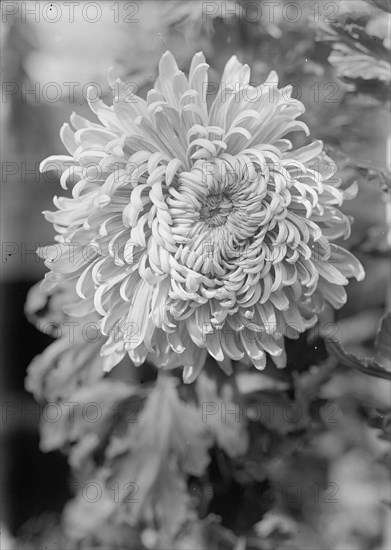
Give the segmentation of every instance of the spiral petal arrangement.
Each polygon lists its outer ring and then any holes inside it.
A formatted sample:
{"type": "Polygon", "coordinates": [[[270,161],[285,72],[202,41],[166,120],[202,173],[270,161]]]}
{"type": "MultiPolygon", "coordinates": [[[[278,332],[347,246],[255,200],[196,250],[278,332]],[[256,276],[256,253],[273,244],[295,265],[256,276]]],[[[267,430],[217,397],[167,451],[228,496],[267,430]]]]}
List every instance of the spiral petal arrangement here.
{"type": "Polygon", "coordinates": [[[71,156],[53,156],[42,163],[42,171],[61,166],[63,188],[72,183],[72,197],[55,197],[56,211],[44,213],[57,230],[57,244],[40,250],[50,270],[43,284],[47,290],[65,282],[73,285],[82,300],[72,306],[72,314],[83,316],[93,311],[100,315],[100,331],[108,337],[101,350],[108,371],[127,353],[135,364],[142,364],[148,355],[162,369],[183,365],[185,382],[192,382],[203,367],[208,352],[229,372],[232,360],[248,360],[259,369],[264,368],[269,355],[278,367],[285,367],[284,336],[296,337],[317,322],[317,315],[328,301],[336,309],[345,303],[348,277],[363,278],[363,270],[356,257],[332,242],[350,234],[350,219],[338,210],[344,199],[354,195],[354,189],[341,190],[334,162],[322,152],[322,143],[317,141],[295,150],[286,135],[299,131],[309,133],[305,123],[295,120],[305,111],[301,102],[292,98],[290,86],[279,89],[277,76],[273,71],[261,86],[250,86],[250,69],[233,57],[227,62],[219,89],[211,105],[208,99],[208,67],[201,52],[193,57],[188,78],[180,71],[172,54],[168,52],[161,57],[158,80],[145,101],[129,91],[129,85],[109,76],[114,95],[113,108],[90,95],[89,105],[101,123],[92,123],[73,113],[70,124],[63,127],[60,135],[71,156]]]}

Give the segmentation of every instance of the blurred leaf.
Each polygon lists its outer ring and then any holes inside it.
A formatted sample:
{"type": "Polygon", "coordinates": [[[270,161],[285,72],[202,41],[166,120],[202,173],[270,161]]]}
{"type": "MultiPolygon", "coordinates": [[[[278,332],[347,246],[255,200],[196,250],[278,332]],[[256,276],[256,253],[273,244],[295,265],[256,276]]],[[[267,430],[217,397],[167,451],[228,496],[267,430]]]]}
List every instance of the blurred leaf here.
{"type": "MultiPolygon", "coordinates": [[[[318,39],[326,42],[330,42],[334,47],[340,43],[348,45],[351,49],[361,53],[365,53],[372,56],[376,59],[385,61],[390,64],[390,54],[388,50],[383,44],[381,40],[375,40],[373,36],[369,35],[364,27],[351,22],[343,25],[337,23],[328,25],[326,24],[319,25],[318,30],[318,39]]],[[[363,78],[367,77],[363,74],[363,78]]]]}
{"type": "Polygon", "coordinates": [[[374,183],[379,186],[382,191],[389,193],[391,193],[391,184],[390,177],[389,173],[373,163],[369,162],[355,160],[353,163],[354,168],[363,174],[368,178],[369,182],[374,183]]]}
{"type": "Polygon", "coordinates": [[[339,24],[320,24],[317,28],[318,40],[330,43],[333,50],[329,57],[329,61],[337,70],[338,75],[344,82],[354,85],[355,93],[367,94],[386,104],[389,100],[391,90],[390,85],[391,75],[390,52],[379,37],[370,35],[364,27],[351,22],[343,25],[339,24]]]}
{"type": "Polygon", "coordinates": [[[356,172],[357,176],[365,179],[370,183],[377,186],[381,190],[387,193],[391,193],[391,183],[389,171],[381,168],[377,163],[366,160],[362,160],[354,158],[340,150],[335,149],[332,145],[325,144],[325,150],[332,155],[334,159],[338,160],[341,166],[341,169],[348,168],[352,169],[356,172]]]}
{"type": "Polygon", "coordinates": [[[199,476],[203,474],[210,460],[208,451],[212,441],[201,421],[200,412],[193,406],[186,403],[179,399],[175,380],[166,376],[161,376],[150,394],[136,424],[131,424],[125,436],[112,439],[106,451],[106,460],[91,482],[98,483],[102,490],[102,497],[98,504],[85,501],[82,494],[68,507],[66,515],[69,532],[74,532],[79,539],[83,539],[96,528],[99,523],[112,517],[119,521],[124,521],[130,525],[146,524],[158,530],[166,538],[165,543],[170,544],[179,532],[187,517],[190,498],[187,489],[187,475],[199,476]],[[90,516],[90,521],[84,522],[85,513],[90,516]]]}
{"type": "Polygon", "coordinates": [[[388,370],[391,370],[391,312],[387,312],[381,319],[380,328],[378,332],[375,344],[376,354],[376,358],[378,362],[388,370]]]}
{"type": "Polygon", "coordinates": [[[386,12],[391,13],[391,0],[366,0],[368,3],[386,12]]]}
{"type": "Polygon", "coordinates": [[[365,357],[361,358],[351,353],[347,352],[339,343],[330,341],[326,345],[329,352],[338,359],[342,365],[354,368],[366,374],[376,377],[391,380],[390,360],[390,313],[387,313],[381,320],[380,326],[375,347],[375,357],[365,357]]]}
{"type": "Polygon", "coordinates": [[[196,384],[196,390],[200,404],[202,408],[203,421],[206,427],[216,440],[217,445],[226,452],[229,457],[234,458],[245,453],[248,446],[248,435],[246,429],[245,420],[242,415],[241,404],[238,400],[234,401],[234,397],[230,391],[228,383],[219,388],[216,382],[202,372],[198,378],[196,384]]]}
{"type": "Polygon", "coordinates": [[[246,396],[246,414],[249,418],[256,422],[258,421],[267,429],[281,435],[286,435],[292,432],[300,431],[306,426],[308,419],[306,413],[298,403],[288,397],[287,392],[277,391],[260,391],[246,396]],[[253,420],[251,417],[252,413],[254,416],[253,420]]]}
{"type": "Polygon", "coordinates": [[[291,385],[287,382],[278,380],[266,374],[259,372],[243,372],[236,375],[237,380],[238,388],[241,394],[245,394],[252,393],[255,391],[268,390],[287,390],[291,385]]]}
{"type": "Polygon", "coordinates": [[[138,387],[130,385],[118,380],[105,379],[91,386],[82,387],[71,396],[68,401],[48,404],[43,413],[40,426],[40,447],[42,451],[46,452],[58,449],[68,448],[68,460],[75,473],[80,477],[87,478],[96,467],[99,456],[107,445],[114,430],[118,431],[123,421],[130,422],[137,420],[137,411],[141,405],[143,393],[138,387]],[[130,404],[132,409],[132,415],[128,414],[130,404]]]}
{"type": "Polygon", "coordinates": [[[373,97],[382,103],[387,103],[390,99],[390,94],[391,90],[390,86],[378,80],[374,79],[355,78],[343,77],[343,81],[349,84],[353,84],[355,87],[355,93],[369,95],[373,97]]]}
{"type": "Polygon", "coordinates": [[[260,522],[255,525],[255,530],[260,537],[271,540],[278,544],[285,540],[289,540],[296,531],[298,527],[296,523],[293,519],[277,510],[270,510],[260,522]]]}

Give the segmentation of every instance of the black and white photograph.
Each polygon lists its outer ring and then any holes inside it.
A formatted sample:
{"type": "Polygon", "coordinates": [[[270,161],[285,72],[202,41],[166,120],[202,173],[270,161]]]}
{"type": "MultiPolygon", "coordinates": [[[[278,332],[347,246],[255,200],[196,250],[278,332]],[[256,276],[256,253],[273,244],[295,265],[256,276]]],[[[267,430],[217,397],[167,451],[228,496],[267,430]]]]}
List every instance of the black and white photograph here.
{"type": "Polygon", "coordinates": [[[55,0],[3,0],[1,4],[1,280],[0,284],[1,402],[1,550],[391,550],[391,0],[55,0]]]}

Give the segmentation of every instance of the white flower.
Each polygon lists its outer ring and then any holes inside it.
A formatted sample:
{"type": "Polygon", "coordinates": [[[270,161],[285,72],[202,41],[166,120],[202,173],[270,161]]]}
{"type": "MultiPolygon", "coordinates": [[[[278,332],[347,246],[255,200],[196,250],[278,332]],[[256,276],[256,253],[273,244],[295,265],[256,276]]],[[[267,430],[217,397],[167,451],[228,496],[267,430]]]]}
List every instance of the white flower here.
{"type": "Polygon", "coordinates": [[[226,65],[219,90],[209,109],[207,105],[207,65],[201,52],[193,57],[188,80],[179,69],[171,53],[165,53],[160,62],[158,80],[145,101],[130,94],[123,81],[110,79],[114,94],[113,108],[91,98],[90,105],[101,123],[92,123],[73,113],[70,126],[65,124],[60,134],[71,156],[51,157],[42,163],[42,171],[60,164],[63,170],[61,185],[73,182],[72,197],[54,198],[57,211],[45,213],[58,232],[58,244],[41,252],[51,270],[44,284],[46,289],[66,281],[73,283],[82,301],[73,307],[73,314],[97,311],[101,318],[100,329],[109,338],[102,348],[108,370],[128,352],[134,363],[141,364],[149,353],[160,367],[184,365],[184,381],[194,381],[209,352],[229,373],[231,360],[249,359],[257,368],[265,367],[268,354],[279,368],[285,366],[284,333],[294,338],[317,322],[317,314],[326,302],[339,308],[346,300],[345,286],[350,276],[363,277],[362,266],[348,251],[329,243],[350,233],[349,219],[338,210],[347,192],[339,190],[335,164],[322,153],[322,143],[318,141],[294,151],[286,135],[295,131],[309,131],[305,124],[295,119],[305,111],[302,103],[291,98],[291,87],[279,89],[277,76],[273,71],[265,83],[257,87],[249,86],[250,70],[233,56],[226,65]]]}

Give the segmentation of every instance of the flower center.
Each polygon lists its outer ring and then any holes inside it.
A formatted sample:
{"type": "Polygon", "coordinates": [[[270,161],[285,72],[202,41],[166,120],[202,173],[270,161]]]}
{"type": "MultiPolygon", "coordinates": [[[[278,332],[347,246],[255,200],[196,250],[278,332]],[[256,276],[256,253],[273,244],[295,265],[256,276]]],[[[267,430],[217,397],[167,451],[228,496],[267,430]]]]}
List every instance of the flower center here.
{"type": "Polygon", "coordinates": [[[215,194],[209,194],[205,199],[200,211],[200,219],[210,226],[215,227],[225,224],[229,215],[232,211],[234,206],[232,202],[226,193],[217,193],[215,194]]]}

